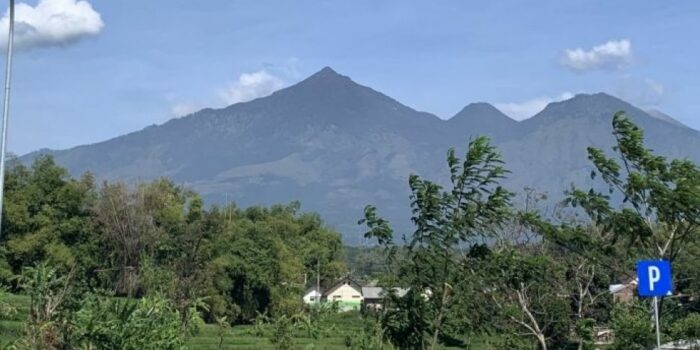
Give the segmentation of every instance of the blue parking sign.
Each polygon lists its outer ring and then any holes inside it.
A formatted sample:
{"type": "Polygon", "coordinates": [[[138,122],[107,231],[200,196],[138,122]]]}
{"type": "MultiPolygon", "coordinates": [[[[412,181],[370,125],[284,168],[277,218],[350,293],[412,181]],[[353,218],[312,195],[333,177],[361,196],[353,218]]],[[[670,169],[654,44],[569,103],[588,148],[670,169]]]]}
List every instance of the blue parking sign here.
{"type": "Polygon", "coordinates": [[[646,297],[660,297],[670,295],[672,294],[672,290],[671,267],[669,262],[665,260],[645,260],[637,262],[638,290],[639,296],[646,297]]]}

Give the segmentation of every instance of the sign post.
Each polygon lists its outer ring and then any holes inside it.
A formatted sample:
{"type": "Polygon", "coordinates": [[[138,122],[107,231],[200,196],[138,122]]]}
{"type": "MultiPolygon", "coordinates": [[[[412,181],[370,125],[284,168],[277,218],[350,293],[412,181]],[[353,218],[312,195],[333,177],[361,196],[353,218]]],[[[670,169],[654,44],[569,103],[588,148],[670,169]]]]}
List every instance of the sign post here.
{"type": "Polygon", "coordinates": [[[657,350],[660,350],[661,346],[659,321],[658,302],[659,297],[667,296],[672,294],[672,290],[671,267],[669,262],[665,260],[645,260],[637,262],[638,292],[639,296],[644,297],[653,297],[655,326],[656,328],[657,350]]]}

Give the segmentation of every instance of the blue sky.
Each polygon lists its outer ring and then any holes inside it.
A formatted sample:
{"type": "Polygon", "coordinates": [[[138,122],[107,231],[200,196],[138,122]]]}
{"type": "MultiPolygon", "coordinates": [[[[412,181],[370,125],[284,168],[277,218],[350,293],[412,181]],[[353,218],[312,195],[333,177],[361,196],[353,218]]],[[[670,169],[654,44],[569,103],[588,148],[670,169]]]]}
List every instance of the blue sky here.
{"type": "Polygon", "coordinates": [[[203,107],[218,107],[260,96],[294,83],[327,65],[412,107],[448,118],[470,102],[489,101],[519,120],[530,115],[546,103],[582,92],[609,92],[644,108],[656,108],[695,128],[700,128],[700,1],[395,1],[357,0],[349,1],[123,0],[27,0],[17,15],[22,21],[15,64],[10,123],[10,151],[20,154],[45,147],[58,149],[100,141],[164,121],[203,107]]]}

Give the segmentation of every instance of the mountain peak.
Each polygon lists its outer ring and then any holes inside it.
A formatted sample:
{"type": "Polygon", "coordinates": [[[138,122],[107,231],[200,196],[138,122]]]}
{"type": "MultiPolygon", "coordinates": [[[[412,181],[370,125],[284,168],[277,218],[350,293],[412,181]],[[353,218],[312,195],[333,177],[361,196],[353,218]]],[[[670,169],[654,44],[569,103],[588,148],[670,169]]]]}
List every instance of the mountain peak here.
{"type": "Polygon", "coordinates": [[[333,69],[329,66],[326,66],[323,68],[318,72],[316,74],[335,75],[340,75],[333,69]]]}
{"type": "Polygon", "coordinates": [[[491,104],[483,102],[478,102],[474,103],[471,103],[464,107],[461,111],[450,119],[461,118],[483,118],[481,119],[490,118],[496,118],[503,119],[501,118],[511,119],[491,104]]]}
{"type": "Polygon", "coordinates": [[[346,82],[352,80],[348,77],[340,74],[330,67],[326,66],[319,71],[310,76],[303,81],[339,81],[346,82]]]}
{"type": "Polygon", "coordinates": [[[575,95],[573,98],[548,104],[544,109],[533,117],[526,120],[526,123],[537,123],[537,121],[554,120],[564,118],[589,118],[604,119],[613,117],[611,113],[622,110],[629,112],[639,110],[627,102],[606,93],[600,92],[599,93],[587,94],[584,93],[575,95]]]}
{"type": "Polygon", "coordinates": [[[480,102],[476,103],[472,103],[466,106],[457,114],[448,120],[449,125],[453,132],[460,134],[479,135],[484,134],[496,138],[500,138],[511,134],[518,123],[506,115],[489,103],[480,102]]]}

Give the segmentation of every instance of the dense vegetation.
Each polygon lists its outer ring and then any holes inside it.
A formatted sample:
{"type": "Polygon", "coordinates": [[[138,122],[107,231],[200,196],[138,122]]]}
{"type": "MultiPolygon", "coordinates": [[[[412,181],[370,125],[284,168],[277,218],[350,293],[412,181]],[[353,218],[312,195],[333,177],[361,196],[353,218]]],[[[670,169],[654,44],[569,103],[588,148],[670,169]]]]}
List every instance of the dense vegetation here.
{"type": "MultiPolygon", "coordinates": [[[[268,208],[256,207],[241,209],[234,206],[205,209],[199,196],[164,179],[131,187],[121,183],[95,184],[90,173],[74,180],[49,157],[40,157],[30,168],[16,162],[8,171],[2,249],[0,253],[0,283],[12,291],[33,294],[31,318],[45,338],[53,338],[43,348],[70,342],[74,332],[61,329],[84,321],[90,324],[109,321],[128,312],[137,318],[153,318],[142,314],[143,310],[155,309],[165,324],[175,319],[187,329],[194,314],[212,322],[224,316],[231,324],[252,322],[258,314],[285,314],[301,308],[300,295],[305,288],[305,277],[315,273],[318,261],[323,280],[333,280],[345,273],[340,236],[324,226],[317,214],[300,214],[298,203],[268,208]],[[102,296],[142,298],[140,302],[116,301],[102,296]]],[[[93,334],[95,340],[104,338],[104,334],[93,334]]],[[[138,319],[119,321],[139,323],[138,319]]]]}
{"type": "Polygon", "coordinates": [[[0,331],[5,331],[3,319],[24,320],[21,329],[14,328],[12,337],[0,337],[14,349],[138,349],[227,348],[232,329],[245,328],[248,336],[261,339],[259,346],[279,349],[308,348],[337,348],[340,337],[344,347],[355,349],[435,349],[447,347],[501,349],[595,349],[596,329],[609,328],[615,332],[613,349],[650,349],[654,344],[649,301],[615,302],[608,291],[609,284],[633,279],[634,262],[641,258],[665,258],[674,264],[676,296],[661,304],[664,339],[698,339],[700,326],[700,169],[689,160],[666,160],[644,147],[642,130],[620,113],[614,116],[615,157],[593,147],[587,151],[595,169],[591,175],[610,188],[604,192],[573,187],[567,190],[567,202],[553,214],[543,215],[537,205],[544,195],[527,188],[525,208],[513,206],[513,195],[499,184],[510,172],[486,137],[473,139],[462,157],[453,149],[446,154],[451,183],[446,187],[412,174],[409,181],[414,232],[394,232],[391,224],[380,216],[381,208],[368,206],[360,223],[368,228],[365,237],[377,244],[371,248],[343,248],[338,234],[325,226],[318,215],[300,212],[298,203],[269,207],[205,207],[199,195],[164,179],[132,186],[121,183],[97,183],[89,173],[75,180],[49,157],[39,157],[30,168],[16,162],[7,172],[0,264],[0,331]],[[342,316],[331,306],[304,308],[300,299],[305,288],[314,283],[318,268],[324,287],[348,272],[363,281],[377,281],[389,292],[382,310],[342,316]],[[197,340],[203,333],[210,336],[206,346],[197,340]]]}
{"type": "Polygon", "coordinates": [[[537,201],[543,196],[527,189],[527,206],[516,211],[511,204],[512,194],[502,188],[499,183],[508,173],[497,151],[483,138],[473,139],[462,159],[451,149],[447,157],[452,186],[446,188],[414,175],[409,181],[415,231],[399,245],[394,244],[394,233],[389,222],[378,216],[376,207],[368,206],[365,211],[366,237],[375,239],[385,250],[390,273],[386,275],[384,285],[410,287],[406,296],[389,295],[390,303],[379,316],[385,343],[404,349],[436,349],[439,343],[457,342],[465,334],[500,334],[494,347],[500,349],[595,349],[595,326],[609,326],[615,331],[614,349],[648,349],[654,346],[650,302],[614,303],[608,291],[608,284],[633,279],[634,262],[641,258],[663,258],[672,262],[677,276],[676,293],[681,297],[664,304],[661,312],[667,339],[697,339],[698,298],[700,291],[697,287],[700,233],[700,169],[689,160],[667,160],[644,147],[642,130],[619,112],[613,119],[616,157],[608,157],[601,149],[589,148],[587,153],[595,168],[590,177],[602,179],[609,191],[583,190],[574,187],[567,191],[567,205],[549,218],[537,212],[537,201]]]}

